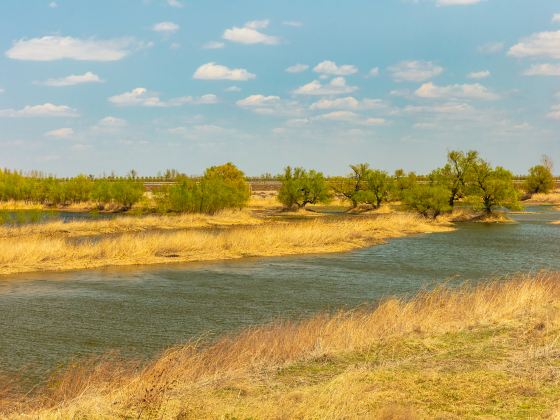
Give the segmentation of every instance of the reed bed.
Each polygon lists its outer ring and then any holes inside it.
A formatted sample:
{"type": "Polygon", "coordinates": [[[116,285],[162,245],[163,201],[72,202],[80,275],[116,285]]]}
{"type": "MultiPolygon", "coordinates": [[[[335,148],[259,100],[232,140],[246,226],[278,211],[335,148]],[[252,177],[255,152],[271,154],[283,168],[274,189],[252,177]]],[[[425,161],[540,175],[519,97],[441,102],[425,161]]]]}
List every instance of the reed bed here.
{"type": "Polygon", "coordinates": [[[152,230],[171,230],[241,225],[255,225],[263,223],[262,219],[256,218],[246,211],[224,211],[215,215],[195,214],[160,215],[136,216],[118,216],[111,219],[74,221],[68,222],[60,221],[12,226],[0,225],[0,238],[28,237],[37,235],[48,236],[65,236],[69,237],[82,236],[89,236],[147,231],[152,230]]]}
{"type": "MultiPolygon", "coordinates": [[[[22,272],[79,269],[107,266],[219,260],[242,258],[317,253],[340,252],[374,244],[386,239],[413,234],[451,231],[452,227],[448,224],[431,222],[411,214],[394,214],[375,217],[360,217],[329,219],[316,219],[300,221],[282,221],[212,230],[151,231],[86,238],[69,238],[57,236],[46,237],[43,230],[40,235],[11,237],[7,234],[0,238],[0,275],[22,272]]],[[[129,228],[127,224],[144,228],[143,219],[124,221],[95,222],[97,232],[104,225],[116,231],[116,227],[129,228]]],[[[187,215],[180,219],[191,226],[195,223],[187,215]]],[[[45,229],[45,225],[24,227],[20,229],[45,229]]],[[[160,219],[154,218],[156,226],[161,230],[160,219]]],[[[69,230],[77,233],[81,223],[69,230]]],[[[59,226],[55,224],[53,230],[69,225],[63,224],[59,226]]],[[[209,223],[202,216],[201,223],[209,223]]],[[[85,222],[86,229],[93,222],[85,222]]]]}
{"type": "Polygon", "coordinates": [[[421,292],[411,300],[390,298],[373,307],[322,315],[300,322],[280,322],[250,329],[209,343],[193,342],[168,350],[155,361],[140,369],[118,364],[109,369],[105,363],[94,369],[84,369],[80,363],[59,375],[50,387],[31,398],[5,392],[2,408],[5,417],[44,419],[67,418],[271,418],[275,419],[402,418],[462,418],[466,417],[529,418],[557,418],[560,390],[560,274],[542,273],[454,289],[444,287],[421,292]]]}
{"type": "Polygon", "coordinates": [[[560,190],[556,190],[553,192],[545,194],[543,193],[533,194],[530,199],[527,200],[523,203],[532,204],[541,204],[556,205],[560,205],[560,190]]]}

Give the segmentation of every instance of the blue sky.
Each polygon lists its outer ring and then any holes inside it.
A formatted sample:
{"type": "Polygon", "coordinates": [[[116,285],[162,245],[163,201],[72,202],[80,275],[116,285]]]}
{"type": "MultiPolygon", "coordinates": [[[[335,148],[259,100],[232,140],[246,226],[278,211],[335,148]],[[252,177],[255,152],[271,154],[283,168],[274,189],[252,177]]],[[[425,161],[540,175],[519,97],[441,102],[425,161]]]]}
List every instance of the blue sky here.
{"type": "Polygon", "coordinates": [[[170,167],[191,174],[201,173],[206,166],[232,161],[248,174],[277,173],[287,164],[319,169],[330,175],[346,174],[349,164],[365,161],[388,172],[400,167],[422,173],[442,164],[449,149],[478,149],[488,160],[522,174],[546,153],[560,163],[560,0],[327,0],[323,1],[205,0],[22,1],[10,0],[0,2],[0,166],[27,170],[36,169],[65,176],[80,173],[127,173],[132,167],[145,176],[170,167]]]}

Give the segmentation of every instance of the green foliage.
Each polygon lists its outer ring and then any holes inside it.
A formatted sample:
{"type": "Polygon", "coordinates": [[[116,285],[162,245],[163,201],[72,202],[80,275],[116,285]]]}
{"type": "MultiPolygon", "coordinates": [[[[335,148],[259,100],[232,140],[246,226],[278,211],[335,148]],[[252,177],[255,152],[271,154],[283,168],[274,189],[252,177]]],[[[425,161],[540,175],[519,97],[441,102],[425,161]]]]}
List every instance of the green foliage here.
{"type": "Polygon", "coordinates": [[[450,206],[453,207],[456,201],[466,195],[466,191],[469,183],[472,179],[473,173],[473,167],[478,157],[478,152],[474,151],[465,152],[459,151],[450,151],[448,154],[448,162],[444,167],[434,170],[429,177],[431,182],[449,189],[449,197],[448,201],[450,206]]]}
{"type": "Polygon", "coordinates": [[[392,179],[386,172],[378,170],[370,170],[372,169],[366,171],[364,178],[362,190],[357,192],[355,196],[355,200],[360,203],[361,202],[372,205],[375,209],[379,209],[383,202],[387,201],[392,187],[392,179]]]}
{"type": "Polygon", "coordinates": [[[144,187],[142,183],[129,180],[119,180],[111,183],[110,193],[113,202],[123,207],[123,209],[127,210],[140,201],[144,192],[144,187]]]}
{"type": "Polygon", "coordinates": [[[527,192],[530,194],[541,193],[549,193],[554,187],[554,178],[550,168],[544,165],[538,165],[530,168],[528,177],[525,184],[527,192]]]}
{"type": "Polygon", "coordinates": [[[307,171],[303,168],[299,167],[293,169],[288,166],[285,171],[281,179],[282,183],[278,196],[278,199],[286,208],[291,209],[296,206],[303,209],[307,204],[328,203],[331,199],[331,195],[327,183],[323,174],[314,170],[307,171]]]}
{"type": "Polygon", "coordinates": [[[425,217],[436,219],[440,215],[453,209],[449,203],[449,190],[441,185],[424,185],[417,185],[410,189],[406,192],[403,200],[405,205],[410,209],[416,211],[425,217]]]}
{"type": "Polygon", "coordinates": [[[407,193],[417,185],[417,175],[413,172],[409,172],[407,175],[403,169],[397,169],[394,174],[393,179],[393,195],[394,199],[399,200],[405,200],[407,193]]]}
{"type": "Polygon", "coordinates": [[[361,190],[362,192],[364,180],[369,170],[369,164],[365,163],[361,163],[363,164],[349,165],[353,172],[349,176],[339,180],[333,185],[333,189],[351,202],[353,208],[357,207],[360,201],[364,197],[360,197],[361,190]]]}
{"type": "Polygon", "coordinates": [[[478,159],[473,165],[473,183],[470,188],[471,198],[476,207],[482,208],[486,213],[490,214],[496,207],[519,208],[518,194],[513,183],[513,176],[511,172],[501,167],[494,168],[487,162],[481,159],[478,159]]]}
{"type": "Polygon", "coordinates": [[[160,204],[165,210],[179,212],[214,214],[219,211],[232,208],[244,208],[250,196],[250,190],[243,173],[230,162],[224,165],[211,167],[206,170],[204,176],[198,181],[183,176],[178,178],[178,183],[170,187],[160,195],[160,204]]]}

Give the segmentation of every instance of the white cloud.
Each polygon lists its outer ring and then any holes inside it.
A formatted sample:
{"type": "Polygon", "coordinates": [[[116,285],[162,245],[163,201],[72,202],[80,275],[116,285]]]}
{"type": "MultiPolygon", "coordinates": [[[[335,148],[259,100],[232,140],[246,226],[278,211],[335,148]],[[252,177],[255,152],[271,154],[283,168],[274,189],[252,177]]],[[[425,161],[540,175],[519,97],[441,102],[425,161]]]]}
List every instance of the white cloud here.
{"type": "Polygon", "coordinates": [[[240,88],[237,86],[231,86],[227,88],[224,90],[227,92],[241,92],[241,88],[240,88]]]}
{"type": "Polygon", "coordinates": [[[555,105],[553,106],[552,106],[551,110],[547,115],[547,117],[552,119],[559,120],[560,120],[560,105],[555,105]]]}
{"type": "Polygon", "coordinates": [[[216,95],[210,94],[195,98],[191,96],[185,96],[173,98],[165,101],[161,100],[157,93],[148,91],[147,89],[140,87],[132,90],[132,91],[113,96],[108,99],[110,102],[118,106],[133,106],[156,107],[175,107],[187,104],[213,104],[217,103],[217,99],[216,95]]]}
{"type": "Polygon", "coordinates": [[[552,22],[555,23],[560,23],[560,13],[557,13],[553,15],[552,22]]]}
{"type": "Polygon", "coordinates": [[[138,44],[131,38],[112,39],[112,40],[83,39],[70,37],[54,36],[45,36],[40,38],[22,39],[14,42],[12,47],[4,54],[9,58],[18,60],[41,61],[52,61],[56,60],[69,59],[81,61],[116,61],[121,59],[128,55],[133,49],[138,48],[138,44]]]}
{"type": "Polygon", "coordinates": [[[334,111],[316,117],[317,120],[322,120],[344,122],[362,125],[377,126],[384,125],[388,122],[382,118],[365,118],[359,114],[351,111],[334,111]]]}
{"type": "Polygon", "coordinates": [[[266,29],[269,24],[268,20],[249,21],[242,27],[235,27],[225,30],[222,37],[226,40],[233,42],[245,44],[257,44],[274,45],[279,43],[280,39],[277,37],[268,35],[261,32],[258,30],[266,29]]]}
{"type": "Polygon", "coordinates": [[[256,75],[249,72],[245,69],[240,68],[236,69],[231,69],[225,66],[216,64],[212,62],[210,62],[199,67],[195,72],[193,76],[194,79],[207,80],[226,80],[245,81],[255,79],[256,75]]]}
{"type": "Polygon", "coordinates": [[[560,76],[560,64],[534,64],[522,74],[528,76],[560,76]]]}
{"type": "Polygon", "coordinates": [[[5,92],[6,91],[2,88],[0,88],[0,94],[5,92]]]}
{"type": "Polygon", "coordinates": [[[225,45],[223,42],[217,41],[209,41],[202,46],[202,48],[207,49],[220,49],[225,47],[225,45]]]}
{"type": "Polygon", "coordinates": [[[286,72],[291,73],[300,73],[306,71],[309,67],[309,65],[303,64],[296,64],[286,68],[286,72]]]}
{"type": "Polygon", "coordinates": [[[352,75],[358,72],[358,69],[353,65],[343,65],[339,66],[334,62],[329,60],[325,60],[315,66],[313,70],[317,73],[335,76],[345,76],[352,75]]]}
{"type": "Polygon", "coordinates": [[[428,106],[408,106],[404,108],[404,111],[408,113],[416,113],[439,114],[461,114],[472,111],[473,107],[469,104],[453,102],[448,102],[450,103],[439,104],[428,106]]]}
{"type": "Polygon", "coordinates": [[[49,3],[49,8],[58,8],[58,4],[54,1],[53,1],[49,3]]]}
{"type": "Polygon", "coordinates": [[[314,110],[341,109],[350,109],[354,110],[361,109],[372,109],[385,107],[383,101],[378,99],[367,99],[359,100],[353,97],[349,96],[347,97],[331,99],[321,99],[311,105],[309,109],[314,110]]]}
{"type": "Polygon", "coordinates": [[[45,136],[57,138],[71,138],[75,133],[73,129],[72,128],[64,127],[66,128],[61,128],[52,130],[45,133],[45,136]]]}
{"type": "Polygon", "coordinates": [[[63,87],[91,83],[103,83],[104,81],[97,75],[91,72],[87,72],[81,75],[70,75],[63,78],[55,79],[49,79],[43,82],[37,82],[40,84],[53,87],[63,87]]]}
{"type": "Polygon", "coordinates": [[[501,42],[491,42],[486,44],[485,44],[478,47],[478,52],[489,55],[494,54],[496,54],[500,52],[504,49],[504,44],[501,42]]]}
{"type": "Polygon", "coordinates": [[[241,107],[257,107],[268,106],[272,104],[278,103],[281,99],[277,96],[266,96],[259,94],[255,95],[252,95],[245,98],[236,102],[237,105],[241,107]]]}
{"type": "Polygon", "coordinates": [[[467,75],[467,78],[471,79],[475,79],[479,80],[480,79],[484,79],[490,77],[491,75],[490,71],[486,70],[484,70],[482,71],[472,72],[467,75]]]}
{"type": "Polygon", "coordinates": [[[177,8],[182,8],[185,6],[180,1],[176,0],[167,0],[167,4],[172,7],[177,8]]]}
{"type": "Polygon", "coordinates": [[[477,4],[481,2],[483,0],[436,0],[437,5],[442,6],[460,6],[477,4]]]}
{"type": "Polygon", "coordinates": [[[371,69],[370,70],[368,73],[368,77],[376,77],[380,75],[380,71],[379,67],[375,67],[371,69]]]}
{"type": "Polygon", "coordinates": [[[127,124],[126,120],[116,117],[110,116],[108,116],[103,118],[98,122],[98,126],[104,127],[115,128],[125,127],[127,124]]]}
{"type": "Polygon", "coordinates": [[[357,90],[357,87],[347,85],[346,80],[342,77],[338,77],[331,80],[328,84],[322,85],[320,81],[315,80],[307,84],[296,89],[294,93],[298,95],[335,95],[348,94],[353,92],[357,90]]]}
{"type": "Polygon", "coordinates": [[[76,117],[79,115],[76,110],[64,105],[57,105],[49,103],[38,105],[28,105],[19,110],[9,109],[0,109],[0,117],[76,117]]]}
{"type": "Polygon", "coordinates": [[[181,27],[177,24],[172,22],[166,21],[164,22],[160,22],[154,25],[153,25],[152,29],[153,31],[162,33],[171,34],[177,32],[180,28],[181,27]]]}
{"type": "Polygon", "coordinates": [[[554,31],[552,32],[539,32],[521,40],[521,41],[510,48],[508,55],[515,57],[548,57],[556,59],[560,59],[560,31],[554,31]]]}
{"type": "Polygon", "coordinates": [[[427,61],[404,61],[388,69],[392,74],[393,79],[398,82],[403,82],[407,81],[412,82],[422,82],[428,80],[441,74],[444,70],[443,68],[427,61]]]}
{"type": "Polygon", "coordinates": [[[416,96],[423,98],[436,99],[448,99],[453,98],[474,99],[493,100],[498,99],[498,95],[492,92],[482,85],[478,83],[472,84],[459,84],[444,86],[438,86],[430,82],[423,84],[420,88],[415,91],[416,96]]]}
{"type": "Polygon", "coordinates": [[[299,21],[295,21],[294,20],[290,21],[283,21],[282,24],[286,26],[297,27],[302,27],[303,25],[303,23],[299,21]]]}

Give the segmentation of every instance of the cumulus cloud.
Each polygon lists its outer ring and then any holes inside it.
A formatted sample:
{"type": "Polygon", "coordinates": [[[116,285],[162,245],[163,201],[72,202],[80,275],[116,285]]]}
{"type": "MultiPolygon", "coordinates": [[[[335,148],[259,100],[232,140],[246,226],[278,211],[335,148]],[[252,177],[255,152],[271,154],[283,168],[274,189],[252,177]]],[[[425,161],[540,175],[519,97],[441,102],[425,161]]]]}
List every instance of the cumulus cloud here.
{"type": "Polygon", "coordinates": [[[343,65],[339,66],[334,62],[329,60],[325,60],[315,66],[313,70],[317,73],[322,74],[336,76],[345,76],[352,75],[358,72],[358,69],[353,65],[343,65]]]}
{"type": "Polygon", "coordinates": [[[351,96],[346,97],[331,99],[321,99],[313,103],[310,107],[311,110],[343,109],[349,109],[353,110],[362,109],[371,109],[380,108],[384,106],[383,101],[378,99],[367,99],[359,100],[351,96]]]}
{"type": "Polygon", "coordinates": [[[0,109],[0,117],[75,117],[80,116],[76,110],[65,105],[57,105],[50,103],[45,103],[40,105],[28,105],[23,108],[18,110],[12,109],[0,109]]]}
{"type": "Polygon", "coordinates": [[[167,0],[167,4],[172,7],[177,8],[182,8],[184,7],[183,3],[182,3],[178,0],[167,0]]]}
{"type": "Polygon", "coordinates": [[[70,37],[54,36],[45,36],[40,38],[22,39],[15,41],[10,49],[6,51],[5,55],[9,58],[18,60],[41,61],[52,61],[56,60],[69,59],[81,61],[115,61],[120,60],[126,56],[133,50],[139,48],[140,45],[131,38],[112,39],[108,40],[84,39],[70,37]]]}
{"type": "Polygon", "coordinates": [[[451,102],[447,103],[425,106],[410,105],[405,107],[404,111],[408,113],[415,113],[438,114],[459,114],[468,112],[473,111],[474,108],[470,105],[465,103],[451,102]]]}
{"type": "Polygon", "coordinates": [[[202,48],[207,49],[220,49],[225,47],[225,45],[223,42],[217,41],[209,41],[202,46],[202,48]]]}
{"type": "Polygon", "coordinates": [[[501,42],[492,42],[485,44],[478,47],[477,49],[479,53],[490,55],[492,54],[496,54],[502,51],[505,47],[503,43],[501,42]]]}
{"type": "Polygon", "coordinates": [[[296,89],[294,93],[298,95],[335,95],[348,94],[353,92],[357,90],[357,87],[347,85],[346,80],[342,77],[338,77],[333,79],[328,83],[324,85],[319,81],[315,80],[296,89]]]}
{"type": "Polygon", "coordinates": [[[553,15],[552,22],[555,23],[560,23],[560,13],[557,13],[553,15]]]}
{"type": "Polygon", "coordinates": [[[103,118],[98,122],[98,126],[104,127],[115,128],[125,127],[127,124],[126,120],[116,117],[111,116],[107,116],[103,118]]]}
{"type": "Polygon", "coordinates": [[[49,3],[49,8],[58,8],[58,6],[57,2],[53,1],[49,3]]]}
{"type": "Polygon", "coordinates": [[[257,107],[268,106],[272,104],[278,103],[280,101],[280,97],[276,96],[267,96],[259,94],[255,94],[243,99],[236,102],[237,105],[241,107],[257,107]]]}
{"type": "Polygon", "coordinates": [[[43,82],[36,82],[40,84],[53,87],[61,87],[72,86],[81,84],[94,83],[103,83],[104,81],[97,75],[91,72],[87,72],[81,75],[70,75],[62,78],[54,79],[49,79],[43,82]]]}
{"type": "Polygon", "coordinates": [[[471,84],[459,84],[444,86],[438,86],[430,82],[423,84],[420,88],[415,91],[415,95],[422,98],[435,99],[447,99],[454,98],[473,99],[494,100],[500,98],[495,94],[479,83],[471,84]]]}
{"type": "Polygon", "coordinates": [[[309,65],[303,64],[296,64],[286,68],[286,72],[291,73],[300,73],[306,71],[308,68],[309,70],[309,65]]]}
{"type": "Polygon", "coordinates": [[[153,25],[152,30],[155,32],[170,34],[177,32],[180,28],[181,27],[177,24],[172,22],[166,21],[162,22],[160,22],[153,25]]]}
{"type": "Polygon", "coordinates": [[[551,110],[547,115],[548,118],[556,120],[560,120],[560,105],[554,105],[556,106],[552,106],[551,110]]]}
{"type": "Polygon", "coordinates": [[[227,88],[224,90],[227,92],[233,93],[238,92],[242,91],[240,90],[242,89],[237,86],[231,86],[227,88]]]}
{"type": "Polygon", "coordinates": [[[361,125],[376,126],[384,125],[388,122],[382,118],[370,118],[364,117],[357,113],[350,111],[334,111],[329,113],[327,113],[318,116],[314,119],[319,120],[334,121],[343,122],[361,125]]]}
{"type": "Polygon", "coordinates": [[[545,57],[557,59],[560,59],[560,31],[553,31],[549,32],[540,32],[523,39],[518,43],[511,47],[508,53],[509,56],[517,57],[521,58],[526,57],[545,57]]]}
{"type": "Polygon", "coordinates": [[[277,44],[281,41],[278,37],[265,34],[259,30],[266,29],[269,25],[269,20],[257,20],[248,22],[242,27],[235,27],[225,30],[222,37],[226,40],[237,43],[248,44],[258,44],[273,45],[277,44]]]}
{"type": "Polygon", "coordinates": [[[368,73],[368,77],[376,77],[380,75],[380,71],[379,67],[375,67],[371,69],[370,70],[368,73]]]}
{"type": "Polygon", "coordinates": [[[491,75],[490,71],[486,70],[482,70],[484,71],[478,71],[469,73],[467,76],[467,78],[472,79],[484,79],[490,77],[491,75]]]}
{"type": "Polygon", "coordinates": [[[245,81],[255,79],[256,75],[247,71],[248,70],[242,68],[232,69],[225,66],[210,62],[199,67],[195,72],[193,76],[194,79],[207,80],[224,80],[245,81]]]}
{"type": "Polygon", "coordinates": [[[428,80],[441,74],[444,70],[442,67],[438,66],[431,62],[427,61],[404,61],[388,69],[390,71],[394,80],[398,82],[422,82],[428,80]]]}
{"type": "Polygon", "coordinates": [[[544,63],[546,64],[537,64],[533,65],[522,74],[529,76],[560,76],[560,64],[550,64],[544,63]]]}
{"type": "Polygon", "coordinates": [[[45,133],[45,136],[56,138],[71,138],[75,133],[73,129],[72,128],[64,127],[66,128],[62,128],[51,130],[45,133]]]}
{"type": "Polygon", "coordinates": [[[118,106],[133,106],[156,107],[175,107],[187,104],[213,104],[217,103],[217,99],[216,95],[210,94],[195,98],[191,96],[186,96],[178,97],[167,100],[161,100],[159,96],[156,92],[151,92],[142,87],[138,87],[129,92],[125,92],[121,94],[112,96],[108,100],[110,102],[118,106]]]}

